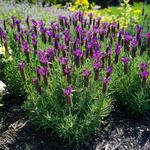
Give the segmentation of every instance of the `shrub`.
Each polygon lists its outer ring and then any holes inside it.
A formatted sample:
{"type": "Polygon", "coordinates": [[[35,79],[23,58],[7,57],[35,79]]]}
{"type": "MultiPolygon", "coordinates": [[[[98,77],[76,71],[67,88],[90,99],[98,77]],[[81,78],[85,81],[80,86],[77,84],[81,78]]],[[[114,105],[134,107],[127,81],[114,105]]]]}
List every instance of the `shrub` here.
{"type": "MultiPolygon", "coordinates": [[[[61,27],[59,27],[58,23],[52,23],[49,30],[45,30],[45,23],[42,21],[38,22],[34,20],[26,19],[26,28],[25,32],[21,27],[22,27],[21,21],[14,18],[10,21],[11,26],[11,30],[7,29],[9,40],[9,44],[14,51],[13,60],[7,64],[5,72],[7,84],[9,89],[16,94],[24,95],[24,92],[27,92],[28,99],[25,103],[24,107],[29,113],[30,119],[44,129],[51,128],[63,138],[68,141],[72,145],[78,145],[84,141],[88,137],[100,126],[104,117],[110,113],[112,106],[111,98],[103,93],[106,93],[109,80],[104,78],[104,82],[99,82],[99,73],[98,73],[102,66],[100,63],[92,61],[88,58],[84,61],[84,52],[78,49],[70,50],[66,52],[70,39],[75,40],[75,43],[70,48],[78,42],[77,36],[81,36],[76,33],[78,29],[74,30],[73,25],[70,25],[70,32],[64,25],[63,17],[60,17],[60,23],[61,27]],[[58,38],[62,33],[65,39],[61,39],[61,44],[58,38]],[[43,49],[44,46],[46,50],[40,51],[37,49],[43,49]],[[59,47],[62,51],[56,51],[59,47]],[[73,94],[72,88],[75,90],[73,94]],[[27,28],[30,28],[28,33],[27,28]],[[90,68],[94,65],[93,69],[90,68]]],[[[3,44],[6,40],[6,39],[2,37],[3,44]]],[[[84,15],[80,13],[75,15],[81,15],[80,18],[84,15]]]]}
{"type": "Polygon", "coordinates": [[[18,71],[18,66],[17,68],[18,61],[19,61],[17,57],[13,57],[16,59],[14,59],[10,62],[6,64],[4,71],[4,80],[7,86],[8,91],[14,96],[16,97],[21,96],[26,96],[24,85],[25,84],[20,75],[18,71]]]}
{"type": "MultiPolygon", "coordinates": [[[[66,140],[67,140],[70,145],[79,145],[95,131],[102,122],[105,116],[106,116],[111,112],[112,106],[112,99],[116,100],[118,103],[122,103],[125,107],[130,109],[131,112],[139,114],[143,113],[149,110],[149,106],[148,102],[149,96],[148,89],[149,91],[149,69],[146,63],[140,64],[144,61],[147,62],[149,57],[148,53],[150,37],[150,33],[146,33],[146,35],[142,35],[142,27],[138,24],[134,35],[127,33],[124,28],[120,27],[120,22],[113,22],[109,23],[105,22],[101,22],[101,18],[93,18],[92,12],[85,18],[83,12],[78,12],[68,17],[64,16],[59,16],[59,22],[52,22],[48,25],[42,21],[31,20],[28,16],[25,21],[25,22],[13,17],[10,23],[12,28],[6,32],[9,37],[10,47],[15,50],[14,53],[14,60],[7,65],[6,76],[8,82],[15,83],[13,89],[16,89],[20,86],[22,92],[27,92],[27,96],[28,98],[23,107],[28,111],[31,120],[40,127],[46,129],[50,128],[61,137],[66,140]],[[143,42],[146,47],[144,51],[141,49],[143,42]],[[14,79],[14,74],[17,76],[17,80],[14,79]],[[18,72],[16,71],[18,67],[18,72]],[[139,69],[138,67],[141,64],[139,69]]],[[[9,42],[1,34],[2,43],[9,42]]]]}
{"type": "Polygon", "coordinates": [[[128,110],[128,111],[133,113],[136,114],[142,114],[150,109],[150,105],[149,100],[150,96],[149,92],[150,88],[149,83],[149,78],[147,81],[147,87],[143,88],[141,85],[140,68],[140,64],[143,60],[147,60],[147,56],[145,55],[141,57],[141,56],[136,57],[134,60],[129,63],[128,68],[128,74],[125,74],[123,68],[123,66],[121,62],[118,63],[114,70],[112,78],[110,87],[112,91],[114,98],[118,104],[116,105],[121,106],[125,106],[128,110]]]}

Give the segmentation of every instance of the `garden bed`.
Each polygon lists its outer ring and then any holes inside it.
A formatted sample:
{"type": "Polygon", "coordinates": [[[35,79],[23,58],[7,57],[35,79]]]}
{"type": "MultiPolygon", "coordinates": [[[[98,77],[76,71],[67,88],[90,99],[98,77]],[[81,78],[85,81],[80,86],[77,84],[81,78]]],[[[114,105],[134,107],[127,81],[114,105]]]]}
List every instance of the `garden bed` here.
{"type": "MultiPolygon", "coordinates": [[[[108,122],[103,126],[101,131],[99,131],[92,137],[87,141],[85,143],[80,149],[87,150],[100,150],[104,149],[109,150],[127,150],[131,149],[136,150],[138,149],[143,150],[150,150],[150,125],[149,127],[150,119],[150,114],[148,114],[144,117],[138,118],[132,118],[125,112],[119,110],[114,112],[104,121],[108,122]]],[[[44,133],[44,131],[36,131],[34,125],[31,124],[26,116],[26,112],[21,108],[20,104],[18,104],[18,99],[13,100],[14,105],[10,107],[10,98],[9,101],[6,105],[4,111],[6,115],[3,121],[0,122],[0,128],[1,126],[0,135],[0,149],[5,150],[7,149],[14,150],[30,149],[35,150],[51,150],[49,149],[58,150],[72,150],[73,148],[66,146],[65,142],[64,142],[55,135],[50,132],[44,133]]]]}
{"type": "Polygon", "coordinates": [[[138,9],[128,5],[129,1],[126,0],[118,10],[118,8],[106,9],[106,16],[102,9],[99,14],[99,10],[94,11],[88,9],[89,4],[87,0],[87,5],[81,4],[76,1],[75,6],[75,13],[54,6],[42,8],[41,6],[22,3],[23,4],[2,3],[3,8],[0,12],[0,17],[3,21],[0,24],[0,53],[1,51],[0,64],[1,68],[0,74],[0,78],[6,85],[1,91],[0,99],[4,99],[0,103],[0,113],[3,116],[0,123],[0,149],[10,149],[15,150],[28,149],[39,150],[43,149],[70,150],[74,149],[93,150],[136,149],[150,150],[150,129],[149,125],[150,121],[150,54],[149,56],[150,46],[149,13],[147,13],[148,6],[138,9]],[[3,94],[4,88],[8,89],[4,92],[12,94],[3,94]]]}

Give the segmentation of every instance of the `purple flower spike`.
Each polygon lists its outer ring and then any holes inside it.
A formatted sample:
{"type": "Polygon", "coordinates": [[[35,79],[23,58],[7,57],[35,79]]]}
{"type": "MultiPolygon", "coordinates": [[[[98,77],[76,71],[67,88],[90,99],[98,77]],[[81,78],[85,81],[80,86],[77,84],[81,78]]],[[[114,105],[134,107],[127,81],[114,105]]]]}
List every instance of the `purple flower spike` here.
{"type": "Polygon", "coordinates": [[[93,13],[89,13],[88,15],[89,17],[93,17],[93,13]]]}
{"type": "Polygon", "coordinates": [[[48,61],[47,57],[40,57],[39,60],[42,65],[47,65],[48,61]]]}
{"type": "Polygon", "coordinates": [[[136,38],[134,38],[131,43],[132,49],[132,58],[135,58],[138,44],[138,40],[137,42],[136,38]]]}
{"type": "Polygon", "coordinates": [[[36,67],[35,71],[37,75],[38,80],[40,81],[41,77],[43,71],[42,71],[41,67],[37,66],[39,67],[36,67]]]}
{"type": "Polygon", "coordinates": [[[140,72],[140,76],[142,79],[142,83],[141,81],[142,87],[144,87],[146,86],[146,81],[149,75],[149,72],[146,70],[144,70],[140,72]]]}
{"type": "Polygon", "coordinates": [[[125,42],[128,43],[132,40],[132,36],[128,33],[125,33],[125,37],[123,38],[125,38],[125,42]]]}
{"type": "Polygon", "coordinates": [[[71,82],[71,77],[72,69],[70,67],[66,67],[64,71],[65,75],[67,76],[67,80],[70,85],[71,82]]]}
{"type": "Polygon", "coordinates": [[[103,65],[99,63],[95,62],[93,64],[93,68],[97,70],[100,70],[98,69],[102,68],[103,65]]]}
{"type": "Polygon", "coordinates": [[[119,54],[121,53],[121,47],[117,42],[115,45],[115,58],[114,62],[117,63],[119,58],[119,54]]]}
{"type": "Polygon", "coordinates": [[[33,85],[34,84],[40,83],[39,82],[38,78],[33,78],[32,81],[33,85]]]}
{"type": "Polygon", "coordinates": [[[73,53],[75,57],[75,63],[78,68],[80,67],[80,59],[83,58],[84,54],[81,50],[78,49],[73,52],[73,53]]]}
{"type": "Polygon", "coordinates": [[[141,71],[147,70],[148,64],[144,62],[142,62],[142,64],[141,62],[139,66],[141,71]]]}
{"type": "Polygon", "coordinates": [[[138,25],[137,24],[136,29],[138,34],[140,34],[142,30],[142,26],[138,25]]]}
{"type": "Polygon", "coordinates": [[[49,72],[48,67],[43,67],[42,69],[41,67],[41,72],[43,76],[44,82],[47,86],[48,84],[48,76],[49,72]]]}
{"type": "Polygon", "coordinates": [[[16,20],[16,24],[20,24],[22,22],[20,20],[16,20]]]}
{"type": "Polygon", "coordinates": [[[94,79],[95,81],[99,79],[99,69],[103,67],[103,64],[102,64],[95,62],[94,62],[93,66],[95,74],[94,79]]]}
{"type": "Polygon", "coordinates": [[[112,74],[113,68],[113,66],[108,66],[106,69],[106,77],[108,77],[112,74]]]}
{"type": "Polygon", "coordinates": [[[115,54],[118,55],[121,53],[121,47],[117,42],[115,45],[115,54]]]}
{"type": "Polygon", "coordinates": [[[89,81],[89,76],[91,75],[91,71],[86,69],[83,71],[84,81],[84,86],[87,87],[88,87],[89,81]]]}
{"type": "Polygon", "coordinates": [[[24,70],[25,67],[25,64],[23,62],[19,62],[18,67],[19,69],[23,80],[26,80],[25,68],[24,70]]]}
{"type": "Polygon", "coordinates": [[[107,90],[108,85],[110,81],[110,78],[109,77],[105,77],[103,80],[103,86],[102,93],[105,94],[107,90]]]}
{"type": "Polygon", "coordinates": [[[71,95],[72,97],[72,94],[74,91],[72,87],[73,86],[68,86],[64,91],[64,93],[65,95],[70,97],[71,95]]]}
{"type": "Polygon", "coordinates": [[[43,67],[43,75],[48,76],[49,72],[48,67],[43,67]]]}
{"type": "Polygon", "coordinates": [[[134,38],[131,43],[131,45],[134,49],[135,48],[138,46],[138,40],[137,42],[136,38],[134,38]]]}
{"type": "Polygon", "coordinates": [[[121,62],[124,64],[128,64],[130,62],[130,58],[128,57],[122,57],[121,62]]]}
{"type": "Polygon", "coordinates": [[[86,69],[83,71],[83,76],[85,77],[89,77],[91,75],[91,71],[86,69]]]}
{"type": "Polygon", "coordinates": [[[69,59],[65,57],[61,57],[60,60],[61,65],[67,65],[69,60],[69,59]]]}
{"type": "Polygon", "coordinates": [[[147,41],[147,47],[150,48],[150,33],[149,31],[146,35],[147,41]]]}
{"type": "Polygon", "coordinates": [[[145,33],[147,34],[145,35],[147,39],[150,39],[150,32],[147,32],[149,33],[145,33]]]}
{"type": "Polygon", "coordinates": [[[73,106],[72,98],[72,94],[74,91],[72,87],[70,86],[68,86],[64,91],[65,96],[66,94],[67,102],[68,107],[69,106],[73,106]]]}
{"type": "Polygon", "coordinates": [[[110,78],[109,77],[105,77],[103,80],[103,84],[108,85],[110,80],[110,78]]]}
{"type": "Polygon", "coordinates": [[[25,66],[24,62],[20,61],[22,62],[19,62],[18,66],[19,70],[23,70],[25,67],[25,66]]]}
{"type": "Polygon", "coordinates": [[[21,21],[20,20],[16,20],[15,24],[16,22],[18,32],[20,32],[20,25],[21,21]]]}
{"type": "Polygon", "coordinates": [[[93,53],[93,57],[96,61],[100,61],[99,60],[103,55],[103,53],[99,51],[95,50],[93,53]]]}
{"type": "Polygon", "coordinates": [[[36,20],[32,20],[32,24],[35,28],[38,24],[36,20]]]}
{"type": "Polygon", "coordinates": [[[72,71],[73,70],[69,67],[66,67],[65,70],[65,75],[71,75],[72,71]]]}
{"type": "Polygon", "coordinates": [[[140,72],[140,77],[142,78],[146,78],[147,79],[149,75],[149,72],[146,70],[140,72]]]}
{"type": "Polygon", "coordinates": [[[68,63],[69,59],[65,57],[61,57],[60,60],[60,62],[62,66],[62,70],[64,75],[65,75],[65,70],[66,66],[68,63]]]}
{"type": "Polygon", "coordinates": [[[130,62],[130,58],[128,57],[123,57],[121,60],[122,64],[123,62],[124,68],[124,73],[127,74],[128,72],[128,63],[130,62]]]}
{"type": "Polygon", "coordinates": [[[29,42],[23,41],[22,44],[22,48],[23,48],[25,53],[29,53],[30,49],[30,47],[28,43],[29,42]]]}
{"type": "Polygon", "coordinates": [[[35,85],[37,93],[40,94],[41,94],[41,87],[39,86],[39,82],[38,78],[33,78],[32,81],[33,84],[35,85]]]}
{"type": "Polygon", "coordinates": [[[47,53],[44,51],[39,51],[38,54],[40,63],[42,64],[40,65],[47,66],[49,59],[48,61],[47,53]]]}

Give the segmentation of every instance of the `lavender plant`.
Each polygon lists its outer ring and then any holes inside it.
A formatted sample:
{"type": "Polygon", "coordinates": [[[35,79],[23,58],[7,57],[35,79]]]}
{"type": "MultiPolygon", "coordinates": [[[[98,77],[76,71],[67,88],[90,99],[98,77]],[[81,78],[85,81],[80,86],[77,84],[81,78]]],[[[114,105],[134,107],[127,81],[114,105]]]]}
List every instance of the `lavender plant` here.
{"type": "Polygon", "coordinates": [[[93,18],[92,14],[87,17],[81,12],[68,16],[59,16],[59,22],[52,22],[48,25],[43,21],[33,20],[28,16],[24,22],[14,17],[2,27],[2,31],[9,37],[8,41],[3,34],[0,35],[1,43],[6,46],[9,44],[15,48],[14,53],[14,68],[18,68],[18,71],[12,71],[12,75],[17,74],[19,75],[19,80],[22,79],[19,86],[22,87],[27,94],[28,99],[25,101],[24,108],[29,112],[29,116],[32,121],[40,127],[46,129],[51,128],[62,138],[68,141],[69,144],[74,145],[79,145],[93,133],[94,133],[101,123],[105,116],[106,116],[111,112],[112,106],[112,97],[117,102],[122,104],[135,113],[142,113],[150,109],[150,105],[148,101],[149,97],[149,73],[148,69],[149,57],[148,51],[149,47],[149,33],[142,35],[142,27],[138,25],[134,35],[129,34],[124,28],[120,28],[119,21],[110,23],[105,22],[101,22],[101,18],[93,18]],[[142,43],[146,41],[142,39],[146,39],[147,43],[147,49],[144,51],[141,50],[142,43]],[[145,65],[140,64],[144,62],[145,65]]]}

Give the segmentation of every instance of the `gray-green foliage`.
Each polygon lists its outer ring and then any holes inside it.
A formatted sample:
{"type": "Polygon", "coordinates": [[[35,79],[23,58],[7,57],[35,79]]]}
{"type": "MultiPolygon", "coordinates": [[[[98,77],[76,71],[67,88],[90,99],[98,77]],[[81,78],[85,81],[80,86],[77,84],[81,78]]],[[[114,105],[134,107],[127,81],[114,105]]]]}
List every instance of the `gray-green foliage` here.
{"type": "Polygon", "coordinates": [[[114,70],[112,77],[111,83],[110,85],[110,89],[112,93],[112,95],[118,104],[118,105],[122,105],[126,107],[129,111],[135,114],[142,114],[145,112],[150,110],[150,105],[149,101],[150,95],[150,88],[149,84],[150,80],[148,78],[147,83],[148,81],[147,86],[146,88],[142,88],[141,85],[141,79],[139,73],[140,72],[139,65],[143,60],[147,60],[147,55],[142,55],[144,56],[138,56],[132,61],[130,63],[128,67],[129,69],[128,74],[124,74],[123,67],[123,66],[120,61],[120,63],[118,63],[114,70]]]}
{"type": "Polygon", "coordinates": [[[112,100],[107,96],[102,95],[100,91],[101,91],[101,85],[92,80],[92,76],[91,79],[90,87],[86,88],[83,85],[83,79],[81,71],[77,71],[72,75],[74,79],[72,84],[75,91],[73,94],[73,101],[74,105],[71,107],[66,105],[66,99],[63,93],[63,90],[68,84],[63,76],[61,72],[62,72],[58,62],[55,62],[54,67],[50,74],[49,83],[48,87],[43,87],[42,96],[38,95],[34,92],[35,90],[31,84],[28,90],[28,100],[25,102],[24,107],[29,112],[31,120],[40,127],[46,129],[51,128],[62,138],[69,142],[70,145],[79,145],[92,134],[93,134],[102,123],[102,120],[111,112],[112,108],[112,100]]]}

